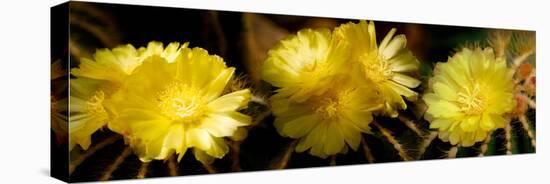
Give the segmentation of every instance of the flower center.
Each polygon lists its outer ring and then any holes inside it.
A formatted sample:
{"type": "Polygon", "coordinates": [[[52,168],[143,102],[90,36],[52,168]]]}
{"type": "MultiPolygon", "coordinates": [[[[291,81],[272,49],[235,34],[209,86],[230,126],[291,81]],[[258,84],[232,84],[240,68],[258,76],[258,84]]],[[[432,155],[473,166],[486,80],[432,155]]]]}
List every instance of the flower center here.
{"type": "Polygon", "coordinates": [[[88,113],[94,116],[101,116],[105,115],[106,112],[104,108],[103,103],[105,97],[104,92],[100,90],[101,91],[96,91],[94,95],[92,95],[92,97],[87,100],[86,104],[86,108],[88,113]]]}
{"type": "Polygon", "coordinates": [[[158,104],[162,114],[171,119],[171,120],[180,121],[185,123],[190,122],[195,122],[204,115],[204,101],[202,98],[201,91],[180,82],[173,82],[166,87],[165,90],[160,92],[157,98],[158,104]]]}
{"type": "Polygon", "coordinates": [[[316,113],[320,114],[324,119],[330,119],[335,118],[340,107],[340,104],[337,99],[328,98],[321,100],[321,105],[316,111],[316,113]]]}
{"type": "Polygon", "coordinates": [[[321,96],[316,99],[315,99],[318,103],[315,113],[324,119],[327,120],[333,119],[339,117],[339,116],[343,111],[345,107],[348,102],[348,92],[346,91],[334,93],[329,91],[327,94],[321,96]]]}
{"type": "Polygon", "coordinates": [[[308,64],[304,67],[302,71],[308,74],[312,77],[317,76],[322,76],[322,74],[326,74],[327,73],[326,69],[328,68],[327,63],[319,62],[317,59],[312,62],[308,64]]]}
{"type": "Polygon", "coordinates": [[[393,74],[389,65],[389,63],[386,59],[381,56],[377,56],[374,54],[366,54],[360,57],[360,61],[362,61],[365,71],[365,73],[366,77],[374,82],[382,82],[391,79],[393,74]]]}
{"type": "Polygon", "coordinates": [[[482,92],[480,84],[476,83],[475,82],[473,89],[467,88],[469,87],[464,87],[463,91],[458,93],[458,100],[460,109],[466,114],[469,115],[479,115],[483,113],[487,106],[487,100],[485,96],[482,92]]]}

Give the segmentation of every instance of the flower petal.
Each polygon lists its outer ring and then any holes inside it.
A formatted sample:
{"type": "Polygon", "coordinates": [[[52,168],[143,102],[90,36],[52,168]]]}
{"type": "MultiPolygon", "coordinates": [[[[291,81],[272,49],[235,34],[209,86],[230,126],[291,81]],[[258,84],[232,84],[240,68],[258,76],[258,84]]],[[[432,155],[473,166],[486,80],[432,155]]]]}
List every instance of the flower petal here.
{"type": "Polygon", "coordinates": [[[405,75],[398,73],[394,73],[393,77],[392,78],[393,81],[410,88],[414,88],[418,87],[418,86],[421,82],[421,81],[415,78],[405,75]]]}
{"type": "Polygon", "coordinates": [[[211,134],[216,137],[225,137],[232,136],[233,134],[239,126],[245,126],[251,124],[251,117],[245,115],[238,112],[232,111],[233,112],[216,113],[210,114],[201,121],[200,127],[207,130],[211,134]]]}
{"type": "Polygon", "coordinates": [[[495,122],[494,124],[493,120],[490,115],[484,114],[483,114],[481,118],[480,125],[481,128],[486,131],[490,131],[494,129],[495,127],[495,122]]]}
{"type": "Polygon", "coordinates": [[[451,125],[452,123],[447,119],[435,119],[431,122],[430,123],[430,128],[434,129],[438,129],[444,131],[448,129],[451,125]]]}
{"type": "Polygon", "coordinates": [[[211,135],[209,134],[207,130],[198,128],[193,128],[188,130],[187,131],[185,140],[186,140],[188,146],[191,147],[195,147],[201,150],[206,151],[210,149],[211,149],[213,142],[211,135]]]}
{"type": "Polygon", "coordinates": [[[341,126],[342,135],[345,140],[346,143],[355,151],[357,151],[359,145],[361,140],[361,133],[349,125],[350,122],[346,123],[342,123],[345,124],[341,126]]]}
{"type": "Polygon", "coordinates": [[[320,122],[316,124],[316,125],[311,131],[305,138],[302,138],[302,141],[299,142],[295,149],[298,152],[302,152],[306,150],[315,146],[317,147],[318,151],[316,151],[316,153],[320,152],[321,149],[322,151],[322,145],[318,145],[318,142],[322,142],[323,140],[323,134],[324,136],[326,130],[326,126],[324,122],[320,122]]]}
{"type": "Polygon", "coordinates": [[[325,138],[324,141],[325,139],[324,153],[327,155],[333,155],[338,153],[342,150],[345,145],[343,136],[339,126],[339,122],[333,122],[328,125],[328,128],[326,134],[324,134],[325,138]]]}
{"type": "MultiPolygon", "coordinates": [[[[417,93],[404,86],[400,84],[395,83],[390,81],[389,83],[388,81],[388,85],[391,89],[410,100],[414,100],[417,96],[417,93]]],[[[412,84],[415,82],[411,83],[412,84]]],[[[412,82],[411,80],[410,82],[412,82]]]]}
{"type": "Polygon", "coordinates": [[[466,118],[460,123],[460,127],[463,131],[467,132],[471,132],[475,131],[478,127],[479,121],[480,121],[480,117],[478,116],[471,116],[466,118]]]}
{"type": "Polygon", "coordinates": [[[401,35],[403,34],[399,35],[398,35],[393,38],[384,49],[380,49],[381,53],[380,53],[384,58],[389,59],[395,57],[400,51],[406,47],[407,41],[405,35],[401,35]]]}
{"type": "Polygon", "coordinates": [[[241,90],[230,93],[220,97],[209,103],[208,106],[211,111],[218,112],[235,111],[247,106],[247,105],[251,98],[252,94],[251,94],[249,89],[243,89],[245,90],[241,90]]]}
{"type": "Polygon", "coordinates": [[[448,101],[454,101],[458,98],[457,94],[458,93],[448,86],[442,83],[438,82],[437,82],[433,84],[433,89],[436,94],[441,98],[448,101]]]}
{"type": "Polygon", "coordinates": [[[220,96],[230,79],[232,78],[235,68],[229,68],[224,70],[216,77],[216,78],[212,80],[208,86],[206,91],[205,98],[211,100],[215,99],[220,96]]]}
{"type": "Polygon", "coordinates": [[[285,122],[282,126],[282,130],[278,131],[283,135],[285,135],[292,138],[298,138],[302,137],[311,131],[315,126],[318,121],[314,114],[310,114],[312,115],[301,116],[287,122],[285,122]]]}

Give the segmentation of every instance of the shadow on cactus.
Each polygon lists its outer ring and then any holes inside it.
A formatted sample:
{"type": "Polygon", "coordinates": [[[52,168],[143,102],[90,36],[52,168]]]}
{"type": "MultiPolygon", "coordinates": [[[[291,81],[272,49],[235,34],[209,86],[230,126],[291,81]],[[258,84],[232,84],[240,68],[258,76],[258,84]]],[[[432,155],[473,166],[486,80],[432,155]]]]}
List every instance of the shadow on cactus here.
{"type": "Polygon", "coordinates": [[[59,60],[52,63],[52,149],[68,151],[70,155],[68,170],[70,181],[88,181],[187,175],[390,162],[527,153],[535,153],[536,72],[535,32],[385,22],[198,10],[75,2],[71,2],[71,35],[68,50],[71,57],[70,63],[59,60]],[[174,26],[172,22],[159,17],[180,17],[184,26],[174,26]],[[153,12],[143,16],[142,11],[153,12]]]}

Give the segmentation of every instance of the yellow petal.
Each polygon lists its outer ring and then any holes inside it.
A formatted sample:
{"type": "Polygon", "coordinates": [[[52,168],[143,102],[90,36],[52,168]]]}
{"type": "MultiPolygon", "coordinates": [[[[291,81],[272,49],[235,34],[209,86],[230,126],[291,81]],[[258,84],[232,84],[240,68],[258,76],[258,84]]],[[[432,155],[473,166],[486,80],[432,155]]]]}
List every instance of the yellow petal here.
{"type": "Polygon", "coordinates": [[[349,127],[349,122],[342,126],[341,127],[342,134],[347,144],[355,151],[357,151],[359,145],[361,140],[361,133],[357,131],[357,130],[350,126],[349,127]]]}
{"type": "Polygon", "coordinates": [[[444,100],[440,100],[432,104],[428,104],[428,108],[426,113],[428,113],[436,117],[450,118],[455,117],[461,115],[461,113],[459,107],[455,104],[444,100]]]}
{"type": "Polygon", "coordinates": [[[141,65],[135,69],[131,77],[129,77],[125,82],[125,87],[133,93],[137,94],[142,97],[149,98],[147,97],[155,98],[157,94],[155,93],[165,89],[167,85],[176,79],[176,67],[173,66],[176,64],[171,64],[166,62],[166,60],[157,55],[155,55],[145,59],[141,65]]]}
{"type": "Polygon", "coordinates": [[[466,79],[466,77],[467,75],[459,71],[466,70],[464,69],[460,69],[463,67],[459,66],[455,66],[451,65],[448,63],[442,63],[441,66],[442,73],[445,77],[454,82],[459,86],[469,85],[470,83],[470,81],[466,79]]]}
{"type": "Polygon", "coordinates": [[[282,128],[282,129],[278,131],[283,135],[290,136],[288,137],[295,138],[299,138],[305,135],[311,131],[316,124],[318,120],[314,117],[316,116],[312,114],[313,115],[301,116],[287,122],[283,123],[282,128]]]}
{"type": "Polygon", "coordinates": [[[481,128],[486,131],[490,131],[494,129],[495,127],[495,123],[494,123],[492,118],[488,115],[487,114],[483,114],[481,118],[480,125],[481,128]]]}
{"type": "Polygon", "coordinates": [[[235,111],[247,106],[247,105],[251,98],[252,94],[251,94],[249,89],[243,89],[245,90],[241,90],[230,93],[220,97],[209,103],[208,106],[209,107],[211,111],[218,112],[235,111]]]}
{"type": "MultiPolygon", "coordinates": [[[[98,91],[102,91],[102,87],[106,86],[107,82],[102,80],[98,80],[87,78],[77,78],[75,79],[70,79],[69,82],[71,92],[70,96],[78,98],[83,100],[87,100],[97,93],[98,91]]],[[[81,104],[79,103],[70,102],[72,107],[72,105],[81,104]]]]}
{"type": "Polygon", "coordinates": [[[474,143],[473,138],[470,138],[474,134],[470,133],[468,133],[468,136],[470,136],[470,137],[464,137],[462,139],[460,143],[461,146],[464,147],[468,147],[473,146],[475,142],[474,143]],[[472,134],[472,135],[469,135],[471,134],[472,134]]]}
{"type": "MultiPolygon", "coordinates": [[[[138,109],[125,109],[120,115],[120,116],[113,120],[113,124],[116,124],[123,127],[128,127],[130,131],[134,134],[138,136],[145,141],[153,140],[159,137],[164,137],[170,127],[171,121],[167,120],[162,116],[153,111],[150,111],[138,109]]],[[[126,132],[117,132],[123,134],[126,132]]]]}
{"type": "Polygon", "coordinates": [[[487,132],[480,130],[476,131],[476,132],[474,140],[476,142],[482,141],[486,139],[488,134],[487,132]]]}
{"type": "Polygon", "coordinates": [[[448,131],[439,131],[438,136],[438,138],[445,142],[449,142],[449,138],[450,134],[448,131]]]}
{"type": "Polygon", "coordinates": [[[186,134],[186,138],[185,139],[187,143],[190,147],[195,147],[201,150],[207,151],[207,150],[211,149],[213,142],[212,138],[208,132],[208,131],[204,129],[194,128],[193,129],[189,129],[186,134]]]}
{"type": "Polygon", "coordinates": [[[398,83],[399,84],[403,85],[410,88],[414,88],[418,87],[418,85],[422,82],[412,77],[398,73],[394,73],[392,80],[398,83]]]}
{"type": "Polygon", "coordinates": [[[374,50],[378,49],[377,44],[377,40],[375,28],[374,21],[370,21],[368,25],[368,30],[370,41],[368,42],[369,44],[369,48],[373,50],[374,50]]]}
{"type": "MultiPolygon", "coordinates": [[[[405,87],[400,84],[398,84],[394,82],[388,82],[389,87],[391,87],[391,89],[410,100],[414,100],[417,96],[417,93],[405,87]]],[[[408,82],[412,82],[414,81],[410,81],[408,82]]],[[[412,84],[414,83],[409,83],[412,84]]]]}
{"type": "Polygon", "coordinates": [[[394,72],[410,72],[417,71],[419,66],[419,62],[418,61],[409,50],[402,50],[394,57],[388,60],[390,64],[391,70],[394,72]]]}
{"type": "Polygon", "coordinates": [[[231,140],[236,141],[240,141],[244,140],[247,137],[248,133],[248,129],[243,127],[239,127],[233,134],[230,138],[231,140]]]}
{"type": "Polygon", "coordinates": [[[273,56],[267,59],[264,63],[262,67],[262,74],[261,72],[262,79],[270,83],[274,86],[279,87],[284,87],[296,85],[298,82],[297,80],[299,76],[297,69],[293,68],[285,63],[281,62],[278,62],[278,60],[285,60],[281,58],[273,56]]]}
{"type": "Polygon", "coordinates": [[[202,128],[206,129],[209,133],[216,137],[225,137],[233,135],[237,128],[240,124],[241,123],[236,120],[222,115],[210,115],[202,120],[200,124],[202,128]]]}
{"type": "Polygon", "coordinates": [[[73,141],[71,148],[72,146],[74,149],[74,145],[76,144],[80,145],[81,148],[85,150],[87,150],[91,144],[91,137],[74,137],[69,139],[73,141]]]}
{"type": "Polygon", "coordinates": [[[164,136],[159,136],[152,139],[144,141],[144,143],[146,146],[145,153],[137,153],[142,157],[147,157],[157,159],[165,159],[167,155],[168,152],[166,150],[163,155],[163,149],[164,136]]]}
{"type": "MultiPolygon", "coordinates": [[[[322,142],[323,140],[323,134],[325,133],[326,129],[326,125],[323,123],[318,123],[305,138],[306,139],[302,138],[303,141],[300,141],[298,145],[296,146],[295,150],[298,152],[302,152],[318,144],[318,142],[322,142]]],[[[322,145],[318,145],[317,148],[318,150],[315,152],[321,152],[322,148],[322,145]]]]}
{"type": "Polygon", "coordinates": [[[400,52],[403,48],[404,49],[407,43],[405,36],[406,35],[397,35],[392,39],[384,49],[380,49],[381,53],[380,53],[384,58],[388,58],[389,59],[395,57],[399,51],[400,52]]]}
{"type": "MultiPolygon", "coordinates": [[[[163,49],[163,43],[161,42],[156,41],[152,41],[147,44],[147,48],[139,48],[143,51],[147,51],[149,56],[152,55],[160,55],[163,49]]],[[[145,55],[145,53],[141,53],[144,55],[145,55]]]]}
{"type": "Polygon", "coordinates": [[[182,47],[181,52],[182,57],[176,63],[176,74],[177,78],[180,79],[187,80],[190,86],[201,89],[206,89],[207,92],[212,93],[212,98],[208,98],[211,100],[215,97],[219,96],[230,78],[231,78],[235,68],[228,68],[221,57],[214,55],[209,55],[207,51],[201,48],[195,48],[191,49],[182,47]]]}
{"type": "Polygon", "coordinates": [[[370,122],[372,122],[373,118],[371,112],[365,111],[348,111],[350,110],[342,112],[346,115],[346,116],[352,123],[356,128],[362,132],[369,133],[371,133],[371,129],[369,126],[370,122]]]}
{"type": "Polygon", "coordinates": [[[125,73],[121,69],[121,68],[111,63],[112,62],[101,63],[88,59],[82,57],[78,68],[71,69],[71,74],[72,74],[78,77],[84,77],[101,80],[107,80],[112,81],[121,82],[125,76],[125,73]]]}
{"type": "MultiPolygon", "coordinates": [[[[166,59],[168,63],[172,63],[175,62],[176,58],[180,56],[180,52],[181,48],[180,47],[180,43],[176,42],[172,42],[167,46],[166,47],[161,55],[162,57],[166,59]]],[[[187,43],[182,46],[183,48],[187,47],[187,43]]]]}
{"type": "Polygon", "coordinates": [[[178,155],[178,160],[181,160],[181,158],[185,153],[187,149],[187,147],[185,139],[185,132],[183,126],[180,124],[176,124],[171,127],[169,131],[166,135],[163,145],[165,145],[165,147],[174,149],[178,155]]]}
{"type": "Polygon", "coordinates": [[[433,93],[426,93],[422,98],[424,101],[428,106],[433,105],[434,105],[441,100],[440,97],[433,93]]]}
{"type": "Polygon", "coordinates": [[[393,27],[386,35],[380,43],[379,48],[380,52],[381,51],[385,50],[390,42],[390,41],[393,37],[396,31],[395,27],[394,29],[393,27]]]}
{"type": "Polygon", "coordinates": [[[461,136],[460,138],[460,133],[457,131],[453,131],[449,132],[449,137],[448,137],[451,144],[454,145],[458,144],[460,140],[461,136]]]}
{"type": "Polygon", "coordinates": [[[376,50],[377,46],[376,45],[376,40],[374,27],[374,23],[371,22],[370,24],[363,20],[358,23],[352,23],[352,22],[344,24],[336,28],[334,32],[334,36],[338,39],[342,39],[350,43],[350,46],[353,45],[353,47],[350,47],[352,57],[357,58],[366,53],[376,50]]]}
{"type": "MultiPolygon", "coordinates": [[[[406,104],[400,94],[391,87],[393,82],[389,81],[383,84],[378,86],[378,93],[382,94],[381,98],[382,97],[384,101],[384,106],[386,113],[395,113],[397,116],[397,110],[400,109],[406,109],[406,104]]],[[[397,85],[399,84],[394,84],[397,85]]]]}
{"type": "Polygon", "coordinates": [[[209,155],[204,151],[198,149],[194,149],[193,152],[194,155],[197,160],[204,164],[212,164],[214,162],[215,158],[209,155]]]}
{"type": "Polygon", "coordinates": [[[338,122],[333,122],[328,125],[327,133],[323,136],[325,136],[325,140],[324,153],[327,155],[333,155],[338,153],[342,150],[345,145],[344,140],[342,133],[338,124],[338,122]]]}
{"type": "Polygon", "coordinates": [[[441,98],[448,101],[454,101],[458,98],[457,96],[457,92],[448,86],[442,83],[438,82],[437,82],[433,84],[433,89],[436,95],[441,98]]]}
{"type": "Polygon", "coordinates": [[[229,150],[228,146],[224,139],[222,138],[213,137],[212,140],[212,145],[211,149],[207,150],[206,151],[207,155],[208,153],[209,155],[219,159],[224,157],[225,155],[229,150]]]}
{"type": "Polygon", "coordinates": [[[436,119],[431,122],[430,123],[430,128],[434,129],[438,129],[444,131],[448,129],[451,125],[452,124],[449,120],[445,119],[436,119]]]}
{"type": "Polygon", "coordinates": [[[510,121],[506,119],[500,115],[489,115],[492,121],[495,125],[496,128],[504,128],[509,122],[510,121]]]}
{"type": "Polygon", "coordinates": [[[210,114],[210,116],[217,116],[215,117],[225,119],[223,118],[232,119],[226,121],[231,121],[237,125],[240,126],[246,126],[251,124],[252,123],[252,119],[250,116],[243,114],[239,112],[234,111],[230,111],[228,112],[222,112],[218,113],[210,114]]]}
{"type": "Polygon", "coordinates": [[[480,119],[478,116],[473,116],[471,117],[465,118],[460,124],[461,129],[466,132],[471,132],[475,131],[478,127],[478,126],[480,119]]]}
{"type": "Polygon", "coordinates": [[[220,96],[221,92],[222,93],[230,79],[232,78],[235,68],[229,68],[225,70],[224,70],[208,85],[207,89],[206,98],[211,100],[216,98],[220,96]]]}

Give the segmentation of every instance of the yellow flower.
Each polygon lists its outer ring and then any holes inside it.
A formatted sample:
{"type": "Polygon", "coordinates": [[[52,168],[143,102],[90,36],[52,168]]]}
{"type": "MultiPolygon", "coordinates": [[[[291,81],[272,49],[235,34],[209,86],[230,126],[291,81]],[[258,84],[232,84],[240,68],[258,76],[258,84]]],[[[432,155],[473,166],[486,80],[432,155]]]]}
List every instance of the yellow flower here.
{"type": "Polygon", "coordinates": [[[314,96],[303,102],[295,102],[284,96],[279,93],[271,97],[273,113],[276,117],[274,124],[278,131],[282,135],[300,140],[295,149],[298,152],[303,152],[310,149],[309,153],[322,158],[342,152],[346,152],[349,145],[355,151],[360,143],[361,133],[371,133],[369,125],[373,118],[372,111],[377,110],[381,108],[381,103],[375,92],[367,86],[362,87],[348,80],[341,80],[334,84],[334,86],[324,86],[330,88],[324,93],[318,96],[314,96]]]}
{"type": "Polygon", "coordinates": [[[473,50],[466,48],[449,58],[448,63],[438,63],[434,71],[434,75],[430,82],[430,86],[433,91],[425,94],[423,98],[428,107],[425,117],[430,123],[430,128],[438,129],[440,138],[444,141],[449,142],[454,145],[471,146],[477,142],[484,141],[488,134],[498,128],[504,127],[508,122],[504,115],[511,111],[515,105],[515,101],[513,97],[513,82],[512,78],[513,72],[507,68],[505,58],[496,58],[491,48],[476,48],[473,50]]]}
{"type": "MultiPolygon", "coordinates": [[[[163,44],[159,42],[150,42],[146,48],[142,48],[136,49],[130,44],[117,47],[113,49],[99,49],[93,56],[94,60],[82,58],[78,68],[71,69],[71,74],[78,78],[70,80],[70,116],[69,120],[70,144],[70,151],[78,143],[83,149],[87,149],[91,143],[91,135],[106,124],[109,120],[108,110],[104,106],[103,102],[111,97],[111,95],[119,89],[122,84],[134,70],[138,66],[147,58],[154,55],[163,58],[171,63],[180,52],[180,44],[175,42],[170,44],[164,49],[163,44]]],[[[185,43],[182,47],[186,47],[185,43]]]]}
{"type": "Polygon", "coordinates": [[[195,156],[200,162],[209,162],[214,158],[222,158],[229,150],[224,138],[240,134],[237,128],[251,124],[251,117],[237,111],[246,108],[252,93],[247,89],[237,91],[227,94],[223,94],[224,90],[234,74],[234,68],[228,68],[220,57],[209,55],[207,51],[200,48],[192,48],[182,47],[179,54],[173,58],[173,63],[157,55],[149,57],[129,76],[120,90],[112,97],[107,106],[113,109],[114,119],[108,125],[110,129],[123,135],[142,161],[149,161],[155,159],[165,159],[175,152],[179,155],[178,160],[182,158],[188,148],[194,148],[195,156]]]}
{"type": "Polygon", "coordinates": [[[279,88],[276,93],[270,99],[275,120],[274,125],[281,135],[300,140],[295,149],[299,153],[308,150],[310,154],[321,158],[347,151],[348,146],[354,150],[358,148],[362,133],[370,133],[369,124],[372,120],[372,111],[379,109],[381,103],[376,93],[365,83],[358,83],[357,78],[358,74],[349,61],[349,51],[341,40],[334,39],[330,31],[325,29],[314,30],[305,29],[299,31],[297,35],[281,41],[276,47],[269,51],[268,58],[263,66],[262,76],[266,81],[279,88]]]}
{"type": "Polygon", "coordinates": [[[314,30],[310,29],[299,30],[297,34],[283,40],[268,52],[268,57],[263,66],[261,74],[263,79],[275,86],[280,88],[278,91],[280,95],[289,96],[292,100],[300,102],[305,100],[311,96],[321,94],[327,89],[326,86],[333,82],[333,76],[346,71],[340,69],[345,65],[347,50],[343,43],[332,38],[330,30],[324,29],[314,30]]]}
{"type": "MultiPolygon", "coordinates": [[[[143,60],[153,55],[157,55],[165,59],[169,62],[173,62],[180,51],[180,44],[176,42],[169,44],[165,49],[161,42],[152,41],[148,43],[148,47],[136,49],[130,44],[119,46],[111,50],[109,49],[103,49],[97,50],[93,56],[93,60],[86,58],[82,58],[80,61],[79,68],[75,68],[71,70],[71,74],[78,77],[85,77],[93,79],[103,80],[120,84],[122,83],[127,76],[131,74],[133,70],[143,62],[143,60]]],[[[186,45],[181,46],[186,48],[186,45]]]]}
{"type": "Polygon", "coordinates": [[[358,63],[366,80],[373,84],[373,87],[377,89],[384,101],[384,113],[394,117],[398,115],[397,109],[406,109],[406,104],[401,96],[405,97],[409,100],[415,100],[418,94],[408,88],[416,88],[420,83],[420,81],[406,74],[418,71],[419,62],[406,47],[406,39],[404,35],[398,35],[394,37],[396,30],[395,28],[390,31],[381,42],[378,47],[377,44],[374,23],[372,22],[361,21],[358,23],[347,23],[335,29],[334,37],[347,41],[351,50],[351,60],[358,63]]]}
{"type": "Polygon", "coordinates": [[[69,150],[72,150],[77,143],[83,149],[87,149],[91,143],[91,135],[96,131],[105,125],[108,119],[108,114],[104,107],[105,93],[104,91],[109,91],[104,89],[105,81],[85,78],[78,78],[76,79],[70,79],[69,116],[70,114],[69,123],[69,150]]]}

